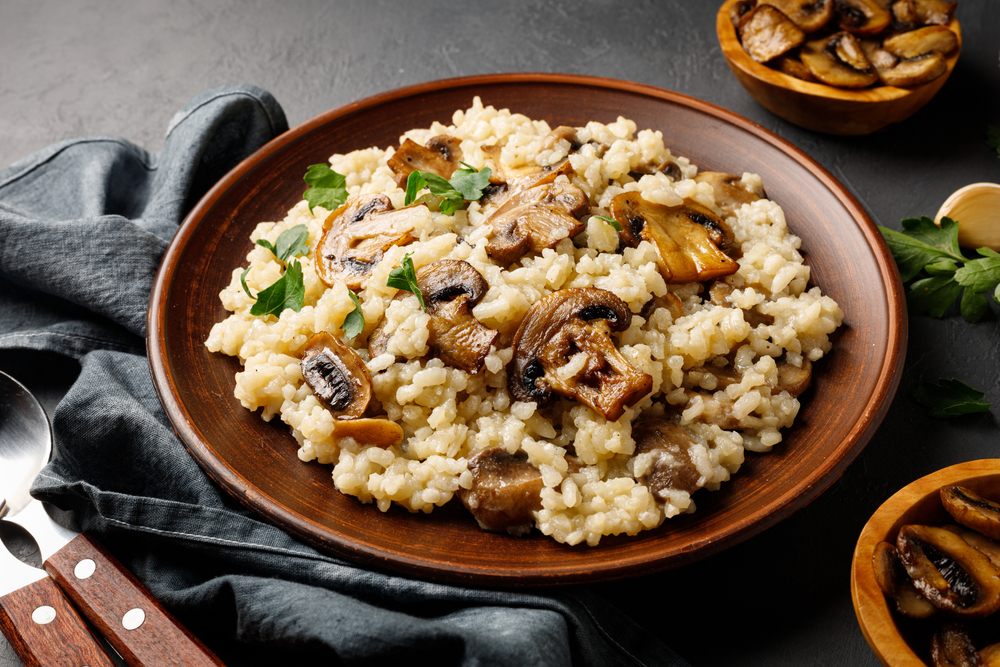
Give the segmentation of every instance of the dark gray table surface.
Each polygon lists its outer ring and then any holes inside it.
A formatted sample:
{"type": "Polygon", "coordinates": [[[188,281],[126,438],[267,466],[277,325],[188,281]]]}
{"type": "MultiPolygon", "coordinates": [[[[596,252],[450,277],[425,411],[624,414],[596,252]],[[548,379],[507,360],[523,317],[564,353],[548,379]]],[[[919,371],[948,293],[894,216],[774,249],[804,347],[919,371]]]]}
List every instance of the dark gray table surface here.
{"type": "MultiPolygon", "coordinates": [[[[0,4],[0,164],[6,165],[58,140],[89,134],[120,135],[152,151],[160,150],[170,116],[198,92],[225,83],[250,83],[269,90],[282,105],[292,126],[341,104],[400,86],[449,77],[498,72],[565,72],[632,80],[686,93],[739,113],[784,137],[820,162],[856,196],[877,223],[898,229],[901,218],[933,214],[952,191],[974,181],[1000,182],[1000,158],[985,145],[987,125],[1000,125],[1000,1],[960,0],[958,12],[965,46],[955,72],[936,98],[907,122],[866,138],[833,137],[799,129],[764,110],[736,83],[719,49],[715,33],[716,1],[692,0],[460,2],[444,0],[404,3],[364,0],[266,2],[257,0],[3,0],[0,4]]],[[[725,552],[683,569],[596,587],[696,667],[720,665],[878,665],[857,626],[849,592],[849,563],[860,528],[880,503],[904,484],[941,467],[966,460],[1000,457],[1000,434],[994,412],[948,421],[932,420],[909,396],[918,383],[954,376],[986,392],[987,400],[1000,401],[1000,334],[995,303],[992,316],[973,326],[956,315],[940,320],[911,316],[906,364],[899,390],[880,429],[842,478],[810,505],[777,526],[725,552]]],[[[40,395],[49,413],[76,375],[76,364],[50,355],[0,354],[0,368],[20,378],[40,395]],[[37,374],[38,363],[51,371],[37,374]]],[[[18,664],[6,643],[1,643],[0,667],[18,664]]]]}

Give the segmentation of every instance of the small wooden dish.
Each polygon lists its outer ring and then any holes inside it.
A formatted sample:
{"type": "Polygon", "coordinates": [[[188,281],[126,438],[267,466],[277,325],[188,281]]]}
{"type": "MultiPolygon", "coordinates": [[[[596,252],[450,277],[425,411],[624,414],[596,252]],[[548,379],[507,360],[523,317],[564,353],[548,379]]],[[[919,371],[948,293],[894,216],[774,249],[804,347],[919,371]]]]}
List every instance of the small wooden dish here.
{"type": "Polygon", "coordinates": [[[823,84],[804,81],[780,72],[752,59],[743,48],[730,17],[730,9],[739,0],[726,0],[717,14],[717,32],[722,52],[737,80],[760,104],[776,115],[806,129],[837,135],[866,135],[908,118],[926,104],[941,89],[956,65],[962,45],[961,31],[957,19],[953,19],[949,26],[958,38],[958,46],[947,59],[947,70],[943,75],[928,83],[908,88],[880,86],[858,90],[842,89],[823,84]]]}
{"type": "Polygon", "coordinates": [[[920,654],[927,654],[928,649],[911,646],[900,626],[901,617],[891,611],[884,595],[875,580],[872,559],[874,548],[881,540],[894,543],[900,527],[909,524],[941,525],[954,522],[941,505],[939,491],[944,486],[959,484],[983,495],[995,495],[1000,487],[1000,459],[984,459],[950,466],[914,481],[890,497],[873,515],[862,530],[853,557],[851,576],[851,595],[860,627],[869,645],[882,663],[890,667],[927,667],[920,654]]]}

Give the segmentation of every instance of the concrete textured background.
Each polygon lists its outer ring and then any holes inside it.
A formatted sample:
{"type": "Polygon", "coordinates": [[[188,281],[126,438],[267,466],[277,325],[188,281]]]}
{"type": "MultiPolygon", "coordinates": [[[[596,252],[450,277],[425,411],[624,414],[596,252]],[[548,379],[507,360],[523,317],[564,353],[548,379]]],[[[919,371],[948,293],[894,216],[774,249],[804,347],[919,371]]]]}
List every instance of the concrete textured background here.
{"type": "MultiPolygon", "coordinates": [[[[952,191],[974,181],[1000,182],[1000,159],[985,146],[987,124],[1000,125],[1000,4],[994,0],[960,0],[958,12],[965,45],[957,69],[939,95],[909,121],[866,138],[832,137],[797,128],[765,111],[734,80],[717,45],[714,25],[718,3],[704,0],[637,0],[633,2],[530,0],[504,2],[437,0],[409,3],[380,0],[218,0],[3,0],[0,4],[0,165],[5,166],[57,140],[92,134],[120,135],[151,151],[159,150],[171,115],[199,92],[224,83],[250,83],[269,90],[283,106],[292,127],[335,106],[403,85],[472,74],[533,71],[587,74],[636,81],[686,93],[742,114],[787,139],[811,155],[847,186],[880,224],[898,229],[901,218],[933,214],[952,191]]],[[[696,666],[747,666],[878,665],[857,626],[849,594],[849,562],[860,528],[882,500],[914,478],[958,461],[1000,457],[996,417],[1000,404],[991,413],[945,422],[929,419],[908,395],[919,382],[954,376],[986,392],[988,400],[1000,400],[1000,334],[996,315],[972,326],[956,315],[940,320],[912,316],[906,366],[899,391],[882,426],[859,459],[829,491],[785,522],[726,552],[686,568],[597,588],[696,666]]],[[[32,386],[50,411],[75,376],[75,363],[49,356],[2,354],[0,367],[32,386]]],[[[5,643],[0,643],[0,667],[19,664],[5,643]]]]}

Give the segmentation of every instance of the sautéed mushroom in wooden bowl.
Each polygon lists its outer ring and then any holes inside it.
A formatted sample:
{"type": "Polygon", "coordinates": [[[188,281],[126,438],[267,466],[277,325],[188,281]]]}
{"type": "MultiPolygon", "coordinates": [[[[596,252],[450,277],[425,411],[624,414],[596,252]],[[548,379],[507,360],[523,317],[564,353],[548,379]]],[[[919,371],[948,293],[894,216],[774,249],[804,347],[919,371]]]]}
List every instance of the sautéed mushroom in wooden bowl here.
{"type": "Polygon", "coordinates": [[[956,3],[939,0],[898,0],[883,8],[881,0],[726,0],[717,14],[717,31],[721,49],[736,79],[765,108],[782,118],[807,129],[837,135],[866,135],[910,117],[933,98],[947,80],[956,65],[961,48],[961,29],[953,14],[956,3]]]}

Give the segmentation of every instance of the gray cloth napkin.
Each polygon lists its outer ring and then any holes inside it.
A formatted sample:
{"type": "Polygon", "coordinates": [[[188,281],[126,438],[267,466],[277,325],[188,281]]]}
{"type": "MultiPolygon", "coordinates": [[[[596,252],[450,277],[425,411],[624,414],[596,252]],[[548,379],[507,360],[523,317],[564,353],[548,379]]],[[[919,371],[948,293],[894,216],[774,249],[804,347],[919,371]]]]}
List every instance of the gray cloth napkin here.
{"type": "Polygon", "coordinates": [[[425,582],[368,570],[320,552],[257,518],[212,483],[174,435],[153,389],[144,352],[145,319],[149,292],[159,261],[185,213],[228,170],[288,127],[282,109],[267,92],[250,86],[226,86],[199,95],[172,119],[161,154],[151,154],[117,137],[91,137],[57,143],[0,172],[0,348],[53,351],[80,360],[81,374],[54,413],[56,454],[33,488],[34,495],[66,511],[76,528],[90,531],[208,646],[230,665],[288,664],[295,659],[347,665],[385,664],[391,659],[451,665],[685,665],[681,659],[585,587],[527,591],[480,590],[425,582]]]}

